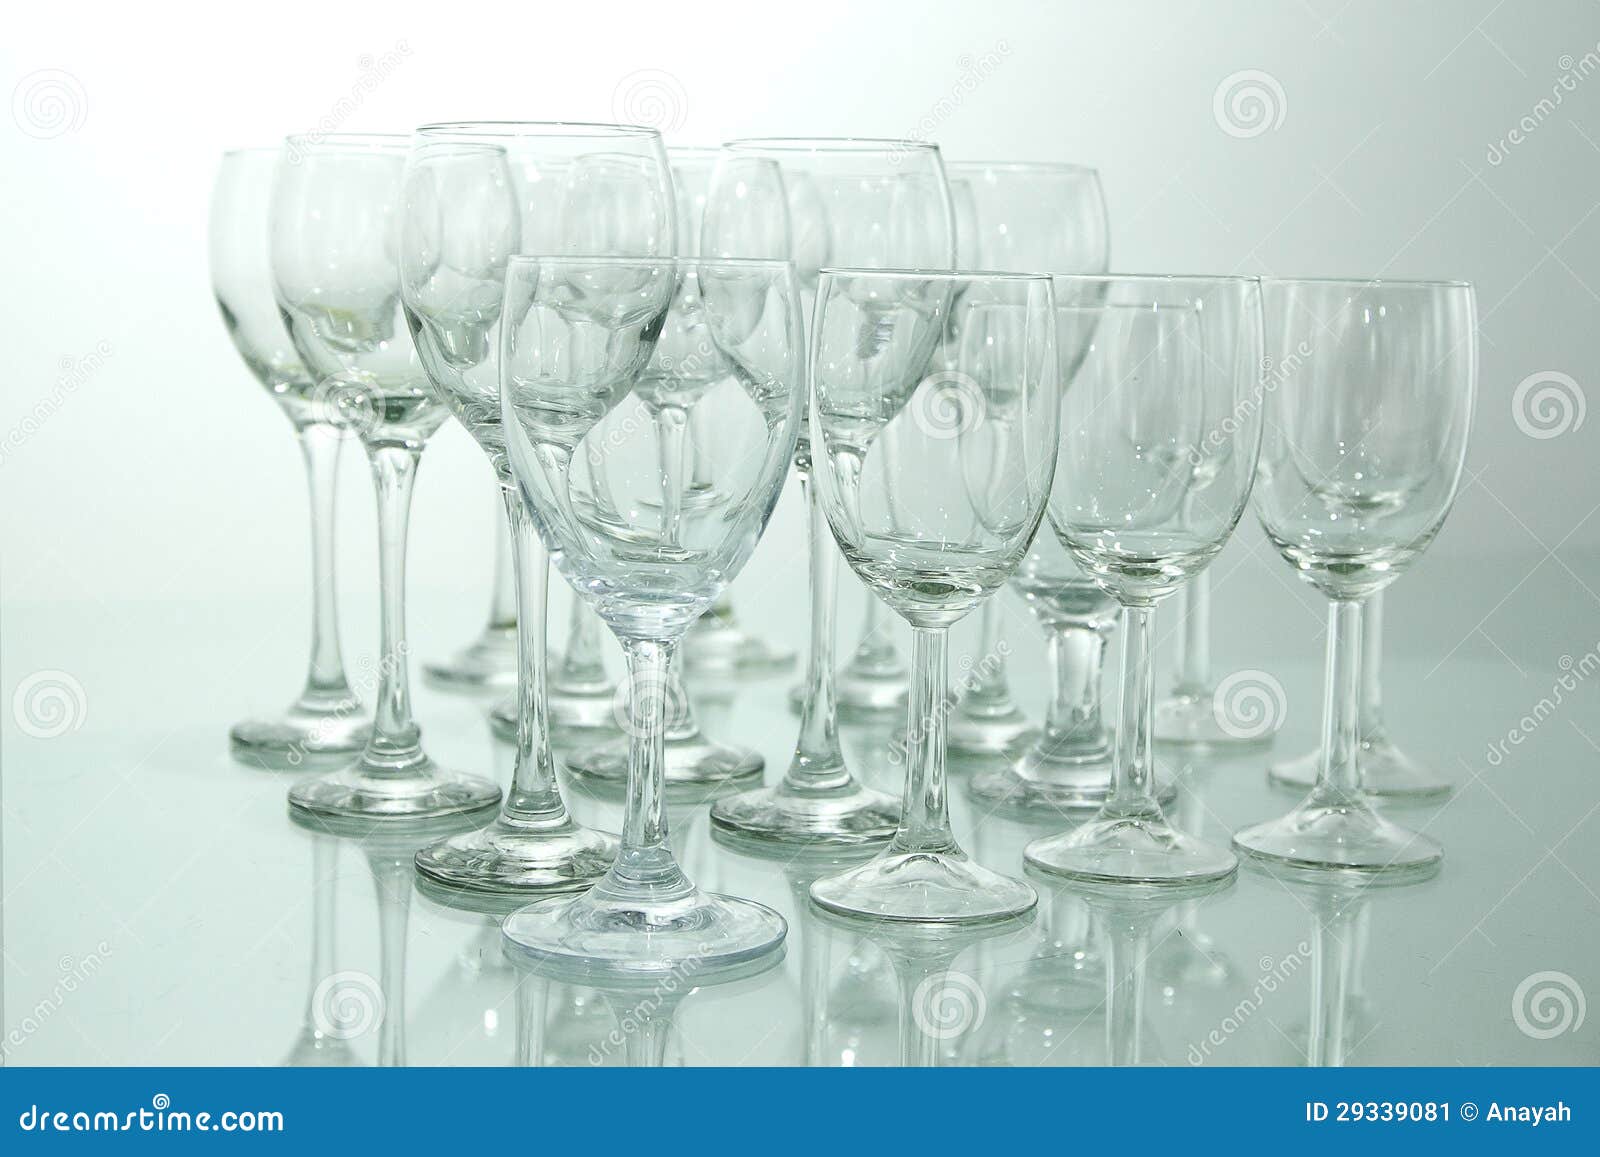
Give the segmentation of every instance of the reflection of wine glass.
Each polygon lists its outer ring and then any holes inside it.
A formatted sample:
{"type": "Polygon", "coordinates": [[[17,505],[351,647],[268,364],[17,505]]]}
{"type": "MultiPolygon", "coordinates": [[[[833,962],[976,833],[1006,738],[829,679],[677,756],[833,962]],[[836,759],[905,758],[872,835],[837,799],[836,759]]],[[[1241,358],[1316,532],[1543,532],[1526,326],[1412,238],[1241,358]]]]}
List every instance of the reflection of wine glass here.
{"type": "Polygon", "coordinates": [[[498,488],[493,509],[494,533],[491,597],[488,618],[478,637],[447,659],[424,664],[424,672],[429,680],[443,689],[477,692],[514,685],[516,677],[516,617],[514,580],[511,569],[509,540],[498,488]]]}
{"type": "Polygon", "coordinates": [[[233,752],[242,757],[270,767],[294,767],[309,761],[347,761],[363,748],[371,728],[364,708],[346,680],[339,644],[334,569],[334,524],[338,459],[345,432],[315,392],[316,382],[294,348],[273,296],[270,256],[269,205],[280,149],[246,149],[224,153],[212,197],[209,230],[209,255],[213,291],[229,334],[249,369],[272,394],[294,426],[305,463],[311,510],[312,548],[312,646],[304,690],[281,718],[237,723],[229,732],[233,752]]]}
{"type": "Polygon", "coordinates": [[[313,833],[311,837],[313,862],[310,973],[307,1002],[301,1029],[283,1064],[298,1067],[328,1067],[353,1065],[358,1062],[348,1042],[360,1026],[343,1023],[335,1013],[344,1005],[343,999],[330,999],[330,979],[337,976],[336,909],[337,863],[340,844],[330,835],[313,833]]]}
{"type": "Polygon", "coordinates": [[[378,494],[381,616],[379,703],[372,733],[358,761],[347,769],[298,783],[289,793],[292,807],[323,816],[423,819],[488,810],[499,801],[499,789],[485,779],[443,773],[423,749],[411,706],[404,606],[406,536],[413,483],[424,445],[448,415],[428,383],[403,320],[399,292],[398,244],[402,178],[408,142],[404,137],[331,134],[289,138],[277,175],[271,212],[273,289],[291,337],[316,381],[319,402],[360,435],[372,465],[378,494]]]}

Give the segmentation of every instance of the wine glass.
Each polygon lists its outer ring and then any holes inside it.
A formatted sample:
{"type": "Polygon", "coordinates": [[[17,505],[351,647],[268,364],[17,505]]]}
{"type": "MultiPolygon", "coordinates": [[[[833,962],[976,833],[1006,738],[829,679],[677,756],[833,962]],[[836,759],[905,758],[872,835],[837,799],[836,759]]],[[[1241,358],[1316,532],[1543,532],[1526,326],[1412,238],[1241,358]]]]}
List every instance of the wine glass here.
{"type": "MultiPolygon", "coordinates": [[[[1378,799],[1421,800],[1448,794],[1451,786],[1436,773],[1396,746],[1389,738],[1383,714],[1381,684],[1383,591],[1369,596],[1363,615],[1360,648],[1361,688],[1358,716],[1359,749],[1357,753],[1358,781],[1364,794],[1378,799]]],[[[1322,758],[1320,748],[1288,761],[1269,766],[1268,780],[1279,785],[1308,791],[1315,785],[1322,758]]]]}
{"type": "MultiPolygon", "coordinates": [[[[701,238],[704,253],[725,256],[786,256],[795,263],[805,317],[810,320],[824,263],[869,268],[951,269],[954,262],[953,212],[937,146],[909,141],[774,138],[736,141],[725,144],[708,198],[701,238]]],[[[899,825],[899,805],[892,797],[865,787],[850,770],[840,749],[834,663],[837,562],[812,477],[813,467],[808,430],[801,428],[794,464],[807,505],[810,578],[810,632],[799,735],[792,759],[779,785],[720,799],[711,810],[711,823],[729,838],[807,847],[849,848],[888,842],[899,825]]]]}
{"type": "Polygon", "coordinates": [[[759,540],[778,498],[799,427],[803,333],[794,269],[785,261],[543,257],[515,258],[508,264],[502,326],[502,403],[511,464],[553,561],[578,595],[593,605],[628,654],[631,759],[620,852],[610,871],[585,894],[541,901],[506,918],[507,948],[546,969],[580,978],[665,976],[689,963],[717,970],[780,949],[788,928],[779,913],[750,901],[701,892],[677,865],[667,839],[663,737],[669,662],[691,624],[738,574],[759,540]],[[715,456],[708,502],[685,503],[690,481],[686,450],[691,411],[715,406],[726,453],[715,456]],[[702,322],[711,347],[686,353],[669,336],[702,322]],[[661,422],[637,418],[639,403],[661,422]]]}
{"type": "Polygon", "coordinates": [[[312,634],[309,668],[302,693],[279,719],[242,721],[229,730],[232,751],[242,759],[280,769],[320,760],[347,760],[363,749],[371,728],[365,709],[346,679],[339,642],[334,564],[334,525],[338,460],[345,432],[315,394],[315,381],[289,338],[272,292],[269,209],[279,148],[239,149],[224,154],[212,195],[209,228],[209,257],[213,291],[228,332],[248,368],[273,396],[293,426],[304,458],[311,510],[312,634]]]}
{"type": "Polygon", "coordinates": [[[674,234],[669,177],[659,133],[644,127],[578,124],[468,122],[422,126],[415,135],[407,169],[400,289],[421,359],[443,399],[485,452],[501,488],[513,542],[521,635],[517,700],[517,753],[512,790],[493,825],[420,850],[415,866],[428,879],[468,890],[555,893],[587,887],[609,868],[618,847],[615,837],[586,828],[574,821],[560,794],[547,714],[546,610],[549,566],[527,506],[511,471],[499,398],[500,314],[507,262],[516,253],[588,251],[592,247],[645,256],[671,252],[674,234]]]}
{"type": "Polygon", "coordinates": [[[871,592],[912,626],[914,671],[908,722],[903,817],[889,846],[869,863],[812,884],[812,900],[835,915],[940,924],[986,923],[1020,916],[1037,903],[1033,888],[970,861],[950,828],[946,781],[947,643],[948,629],[1000,589],[1019,565],[1043,516],[1056,457],[1058,396],[1053,297],[1049,275],[826,270],[819,281],[812,347],[812,444],[823,505],[841,552],[871,592]],[[962,459],[993,458],[995,486],[971,487],[962,478],[962,459]],[[962,335],[959,348],[934,356],[941,339],[953,327],[962,335]]]}
{"type": "MultiPolygon", "coordinates": [[[[1019,162],[951,162],[947,166],[956,216],[958,257],[964,268],[1019,272],[1104,273],[1109,263],[1109,236],[1105,204],[1098,173],[1092,168],[1066,164],[1019,162]]],[[[1000,752],[1030,729],[1026,718],[1011,696],[1000,630],[1000,599],[986,601],[980,614],[978,657],[969,683],[948,723],[951,750],[979,754],[1000,752]]],[[[1093,684],[1098,715],[1098,646],[1092,667],[1072,665],[1071,659],[1088,659],[1091,640],[1082,638],[1078,648],[1051,645],[1058,689],[1067,677],[1093,684]]],[[[1046,730],[1060,732],[1060,719],[1046,730]]],[[[1037,566],[1031,570],[1036,579],[1043,573],[1037,566]]],[[[1034,598],[1042,597],[1036,582],[1034,598]]]]}
{"type": "Polygon", "coordinates": [[[1378,816],[1359,788],[1359,713],[1362,621],[1365,601],[1405,571],[1436,537],[1454,501],[1464,461],[1477,375],[1476,308],[1473,288],[1465,283],[1275,281],[1265,284],[1268,348],[1277,371],[1264,403],[1268,418],[1255,508],[1269,538],[1298,573],[1330,599],[1321,768],[1311,795],[1285,817],[1236,832],[1233,846],[1254,858],[1298,868],[1400,880],[1431,874],[1443,854],[1438,843],[1378,816]]]}
{"type": "Polygon", "coordinates": [[[485,810],[499,803],[499,789],[485,779],[442,772],[423,749],[411,705],[404,605],[406,535],[413,483],[424,445],[448,415],[428,382],[406,329],[399,298],[398,242],[402,177],[409,140],[399,135],[328,134],[289,137],[277,172],[271,212],[273,289],[294,344],[314,376],[316,399],[362,439],[372,466],[378,495],[381,616],[379,703],[373,731],[358,761],[348,768],[297,784],[289,793],[291,806],[316,816],[424,820],[485,810]]]}
{"type": "Polygon", "coordinates": [[[1134,883],[1175,888],[1230,878],[1238,866],[1233,853],[1173,829],[1155,796],[1151,672],[1154,607],[1209,564],[1231,536],[1247,500],[1259,448],[1262,342],[1259,280],[1253,278],[1063,277],[1055,279],[1063,329],[1080,334],[1062,341],[1083,341],[1084,359],[1062,397],[1063,436],[1050,507],[1050,524],[1079,567],[1120,603],[1123,635],[1123,682],[1112,791],[1094,818],[1072,831],[1029,843],[1024,858],[1032,869],[1092,883],[1134,883]]]}
{"type": "Polygon", "coordinates": [[[443,689],[475,693],[514,685],[517,677],[516,644],[515,582],[509,559],[508,525],[504,520],[502,495],[498,485],[495,490],[493,563],[490,607],[487,621],[478,636],[448,659],[425,664],[424,671],[429,680],[443,689]]]}

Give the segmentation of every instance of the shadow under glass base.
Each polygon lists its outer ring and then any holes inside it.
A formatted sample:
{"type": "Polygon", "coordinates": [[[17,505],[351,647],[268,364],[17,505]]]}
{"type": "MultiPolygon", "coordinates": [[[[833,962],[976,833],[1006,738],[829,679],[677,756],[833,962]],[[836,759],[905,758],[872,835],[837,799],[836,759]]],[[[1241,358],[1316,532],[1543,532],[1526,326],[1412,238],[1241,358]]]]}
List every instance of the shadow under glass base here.
{"type": "MultiPolygon", "coordinates": [[[[1066,813],[1098,810],[1111,795],[1113,771],[1112,743],[1109,731],[1102,742],[1069,749],[1044,747],[1041,741],[1010,749],[1016,756],[1006,764],[987,769],[972,778],[968,792],[974,801],[1013,814],[1061,812],[1066,813]]],[[[1156,799],[1164,806],[1177,797],[1176,781],[1158,774],[1155,786],[1156,799]]]]}
{"type": "Polygon", "coordinates": [[[503,814],[486,828],[460,834],[417,851],[414,862],[419,875],[448,888],[468,892],[508,894],[565,893],[587,889],[610,869],[618,850],[618,837],[578,825],[570,820],[549,828],[511,822],[503,814]]]}
{"type": "MultiPolygon", "coordinates": [[[[1361,740],[1357,761],[1361,787],[1364,794],[1381,799],[1414,800],[1438,798],[1450,794],[1451,785],[1398,749],[1385,737],[1361,740]]],[[[1268,781],[1280,786],[1309,791],[1315,786],[1320,768],[1321,751],[1313,751],[1295,759],[1273,764],[1268,769],[1268,781]]]]}
{"type": "Polygon", "coordinates": [[[757,677],[777,673],[792,667],[796,659],[795,652],[780,649],[749,633],[736,624],[717,618],[714,613],[701,616],[686,636],[682,648],[684,664],[687,669],[698,672],[747,675],[757,677]]]}
{"type": "Polygon", "coordinates": [[[898,852],[890,850],[863,865],[812,882],[809,892],[811,900],[824,910],[837,916],[924,924],[967,925],[993,923],[1016,918],[1034,909],[1038,895],[1030,885],[974,863],[959,851],[938,852],[932,851],[898,852]]]}
{"type": "Polygon", "coordinates": [[[1345,874],[1390,882],[1433,875],[1442,859],[1442,847],[1432,839],[1384,819],[1362,800],[1327,800],[1315,794],[1283,818],[1241,829],[1232,837],[1235,850],[1256,860],[1295,869],[1345,874]]]}
{"type": "Polygon", "coordinates": [[[1228,879],[1237,872],[1238,861],[1232,851],[1177,831],[1156,811],[1126,816],[1098,817],[1069,832],[1033,841],[1023,851],[1028,868],[1053,876],[1094,884],[1129,884],[1189,886],[1228,879]]]}
{"type": "MultiPolygon", "coordinates": [[[[559,730],[597,732],[618,731],[614,688],[607,687],[594,693],[558,693],[549,689],[546,698],[548,717],[552,727],[559,730]]],[[[516,700],[514,692],[495,706],[490,714],[491,729],[496,738],[514,743],[516,739],[516,700]]]]}
{"type": "Polygon", "coordinates": [[[781,949],[787,933],[787,921],[773,909],[753,901],[693,890],[681,897],[658,903],[644,901],[602,884],[578,896],[548,899],[519,910],[506,917],[502,927],[507,951],[547,977],[577,983],[652,981],[688,970],[690,975],[729,969],[781,949]]]}
{"type": "Polygon", "coordinates": [[[364,750],[371,731],[371,722],[359,700],[339,699],[317,704],[302,698],[280,718],[242,721],[230,729],[230,751],[237,760],[272,770],[288,770],[336,766],[356,758],[364,750]]]}
{"type": "Polygon", "coordinates": [[[747,843],[761,847],[782,846],[799,850],[850,849],[888,843],[898,829],[901,809],[899,799],[866,787],[852,780],[844,788],[834,791],[802,792],[784,785],[745,792],[716,801],[710,811],[710,823],[719,836],[735,846],[747,843]]]}
{"type": "Polygon", "coordinates": [[[470,692],[513,687],[516,681],[516,626],[512,624],[504,627],[490,627],[473,643],[448,660],[424,664],[424,673],[429,682],[444,689],[470,692]]]}
{"type": "Polygon", "coordinates": [[[947,744],[950,751],[970,754],[989,754],[1002,752],[1034,728],[1024,713],[1005,697],[991,709],[959,705],[949,718],[947,725],[947,744]]]}
{"type": "Polygon", "coordinates": [[[1269,746],[1277,733],[1279,723],[1274,719],[1264,719],[1259,727],[1251,721],[1229,729],[1219,722],[1213,695],[1174,694],[1156,703],[1154,713],[1153,734],[1156,742],[1223,750],[1244,750],[1269,746]]]}
{"type": "MultiPolygon", "coordinates": [[[[697,732],[689,736],[666,740],[664,744],[665,764],[664,778],[667,785],[707,785],[740,784],[759,779],[765,768],[765,760],[752,749],[714,743],[697,732]]],[[[625,738],[602,745],[581,750],[562,760],[569,772],[582,778],[620,784],[628,781],[629,741],[625,738]]]]}
{"type": "Polygon", "coordinates": [[[444,772],[430,763],[404,772],[376,771],[360,763],[340,770],[296,783],[288,793],[290,807],[316,816],[339,819],[402,820],[425,820],[464,815],[497,807],[500,801],[500,789],[487,779],[444,772]]]}

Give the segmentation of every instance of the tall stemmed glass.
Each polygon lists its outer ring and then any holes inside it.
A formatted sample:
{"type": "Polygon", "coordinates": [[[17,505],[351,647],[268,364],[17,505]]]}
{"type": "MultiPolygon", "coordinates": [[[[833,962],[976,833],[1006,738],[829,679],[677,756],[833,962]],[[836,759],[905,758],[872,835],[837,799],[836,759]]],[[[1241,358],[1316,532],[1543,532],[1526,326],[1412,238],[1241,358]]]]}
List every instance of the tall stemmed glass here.
{"type": "MultiPolygon", "coordinates": [[[[938,148],[920,142],[837,139],[758,139],[725,144],[707,204],[702,240],[705,253],[729,256],[790,256],[796,266],[806,317],[810,320],[824,263],[866,268],[950,269],[955,261],[953,212],[938,148]]],[[[789,766],[778,786],[720,799],[711,810],[711,823],[727,836],[769,843],[841,848],[883,843],[893,837],[900,820],[897,800],[861,785],[846,764],[839,742],[834,659],[837,561],[813,480],[811,441],[802,428],[794,464],[807,505],[810,578],[810,634],[798,741],[789,766]]]]}
{"type": "Polygon", "coordinates": [[[248,368],[273,396],[293,426],[304,458],[311,510],[312,636],[309,667],[302,693],[279,719],[242,721],[230,729],[231,748],[237,756],[269,767],[288,768],[319,760],[347,760],[363,748],[371,728],[364,707],[346,679],[339,643],[334,568],[334,527],[338,460],[345,432],[315,393],[315,382],[288,335],[273,296],[270,253],[269,208],[280,148],[238,149],[224,154],[212,195],[209,229],[209,257],[213,291],[228,332],[248,368]]]}
{"type": "Polygon", "coordinates": [[[1230,877],[1238,866],[1232,852],[1174,830],[1155,796],[1151,678],[1154,606],[1207,567],[1234,531],[1249,494],[1259,448],[1262,339],[1259,280],[1251,278],[1109,277],[1056,277],[1062,326],[1088,335],[1083,363],[1063,394],[1061,451],[1050,506],[1050,524],[1077,564],[1122,605],[1123,683],[1112,792],[1093,819],[1067,833],[1034,841],[1024,851],[1030,868],[1081,881],[1179,887],[1230,877]]]}
{"type": "MultiPolygon", "coordinates": [[[[1109,235],[1105,203],[1097,171],[1078,165],[1020,162],[950,162],[947,166],[956,215],[958,257],[963,268],[1020,272],[1105,273],[1109,260],[1109,235]]],[[[1011,696],[1000,629],[1001,599],[990,599],[982,606],[977,656],[969,684],[949,722],[950,749],[974,753],[1000,752],[1029,729],[1028,721],[1011,696]]],[[[1052,662],[1057,665],[1057,686],[1068,678],[1095,689],[1095,713],[1098,709],[1098,661],[1090,668],[1080,664],[1100,652],[1087,637],[1062,641],[1082,644],[1076,647],[1052,644],[1052,662]]],[[[1035,566],[1031,574],[1040,578],[1046,571],[1035,566]]],[[[1054,641],[1055,631],[1041,618],[1054,641]]]]}
{"type": "Polygon", "coordinates": [[[503,519],[503,504],[498,486],[495,493],[494,521],[495,525],[491,597],[488,619],[479,635],[465,647],[447,659],[425,664],[424,669],[427,678],[445,689],[475,692],[501,688],[515,683],[517,677],[515,587],[509,558],[507,529],[503,519]]]}
{"type": "Polygon", "coordinates": [[[823,272],[819,285],[812,343],[812,437],[823,504],[842,554],[872,592],[912,626],[914,672],[907,733],[907,771],[902,820],[889,846],[871,862],[813,883],[810,896],[824,909],[845,916],[949,924],[983,923],[1021,915],[1037,903],[1033,888],[970,861],[950,828],[946,783],[947,639],[949,628],[999,590],[1021,562],[1043,515],[1056,459],[1058,388],[1053,297],[1048,275],[843,271],[823,272]],[[992,458],[996,485],[972,488],[963,478],[963,462],[992,458]],[[932,357],[943,335],[953,329],[961,334],[960,346],[932,357]]]}
{"type": "Polygon", "coordinates": [[[1470,284],[1278,280],[1265,284],[1268,348],[1281,379],[1266,398],[1267,428],[1255,506],[1268,537],[1298,573],[1330,599],[1321,770],[1310,796],[1285,817],[1236,832],[1234,847],[1253,857],[1301,868],[1401,879],[1431,873],[1443,854],[1438,843],[1378,816],[1359,788],[1361,639],[1365,600],[1402,574],[1437,536],[1454,500],[1463,466],[1477,377],[1476,305],[1470,284]]]}
{"type": "Polygon", "coordinates": [[[792,265],[774,261],[531,257],[514,259],[508,268],[502,331],[502,397],[510,460],[553,561],[577,593],[592,604],[625,648],[629,666],[631,759],[620,853],[608,874],[581,896],[541,901],[506,918],[507,946],[544,966],[582,977],[666,975],[686,963],[720,969],[780,948],[787,929],[782,917],[760,903],[700,892],[677,865],[668,843],[664,767],[665,686],[673,653],[693,621],[738,574],[763,532],[781,490],[799,424],[803,329],[792,265]],[[708,502],[697,507],[683,501],[691,483],[686,451],[690,412],[698,406],[715,406],[726,452],[715,457],[708,502]],[[707,381],[697,362],[657,346],[657,336],[682,326],[684,314],[702,314],[716,353],[729,360],[731,372],[707,381]],[[631,397],[668,416],[666,438],[653,422],[606,421],[631,397]]]}
{"type": "Polygon", "coordinates": [[[317,401],[360,436],[371,462],[378,493],[381,619],[378,709],[372,733],[358,761],[348,768],[298,784],[288,793],[292,807],[322,817],[426,819],[493,808],[500,790],[487,780],[442,772],[423,749],[411,706],[404,603],[406,534],[414,478],[423,447],[447,416],[418,360],[399,307],[398,250],[402,175],[408,142],[404,136],[331,134],[288,138],[277,172],[271,213],[273,289],[291,337],[315,380],[317,401]]]}
{"type": "Polygon", "coordinates": [[[425,878],[471,891],[560,892],[586,887],[608,869],[617,852],[616,838],[580,826],[568,812],[558,786],[547,711],[547,557],[511,469],[499,398],[501,309],[507,263],[516,253],[603,250],[646,257],[671,251],[674,234],[670,180],[659,134],[650,128],[610,125],[470,122],[424,126],[416,131],[407,168],[401,271],[401,294],[422,361],[442,397],[485,452],[502,492],[513,538],[520,632],[515,771],[505,805],[493,825],[420,850],[415,865],[425,878]]]}

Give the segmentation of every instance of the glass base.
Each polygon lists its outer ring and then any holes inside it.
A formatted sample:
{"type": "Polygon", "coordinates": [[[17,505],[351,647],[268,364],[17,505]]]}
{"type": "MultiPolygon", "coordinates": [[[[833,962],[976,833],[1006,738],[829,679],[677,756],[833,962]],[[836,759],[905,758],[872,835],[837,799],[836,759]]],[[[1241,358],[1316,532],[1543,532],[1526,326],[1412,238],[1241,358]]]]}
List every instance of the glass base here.
{"type": "Polygon", "coordinates": [[[788,923],[775,910],[753,901],[692,890],[685,896],[665,902],[651,902],[602,885],[579,896],[545,900],[510,914],[502,924],[506,950],[542,975],[566,982],[595,985],[655,981],[683,973],[691,983],[701,983],[703,977],[759,960],[783,947],[788,923]]]}
{"type": "Polygon", "coordinates": [[[1233,846],[1241,853],[1266,864],[1319,873],[1345,873],[1363,878],[1382,878],[1384,882],[1424,878],[1435,873],[1442,859],[1442,847],[1435,841],[1384,819],[1362,800],[1327,802],[1314,795],[1284,817],[1240,830],[1233,837],[1233,846]]]}
{"type": "Polygon", "coordinates": [[[516,679],[516,628],[514,624],[504,627],[490,627],[473,643],[450,659],[424,665],[424,673],[429,682],[444,689],[471,692],[515,686],[516,679]]]}
{"type": "Polygon", "coordinates": [[[742,793],[717,801],[710,810],[710,826],[724,841],[736,845],[747,842],[760,846],[788,846],[800,851],[859,848],[888,842],[898,829],[901,809],[899,800],[851,781],[842,789],[830,792],[801,793],[784,785],[742,793]]]}
{"type": "MultiPolygon", "coordinates": [[[[1386,737],[1362,740],[1357,758],[1361,786],[1365,795],[1382,799],[1431,799],[1448,795],[1452,786],[1395,747],[1386,737]]],[[[1314,788],[1320,770],[1321,752],[1314,751],[1295,759],[1270,765],[1267,778],[1274,784],[1306,792],[1314,788]]]]}
{"type": "MultiPolygon", "coordinates": [[[[1111,796],[1113,774],[1113,754],[1109,734],[1104,745],[1096,744],[1070,750],[1046,748],[1036,741],[1008,764],[988,769],[973,777],[968,794],[977,802],[1015,814],[1047,812],[1067,813],[1099,810],[1111,796]]],[[[1177,797],[1176,781],[1158,775],[1154,788],[1158,802],[1165,806],[1177,797]]]]}
{"type": "Polygon", "coordinates": [[[609,870],[619,849],[616,836],[586,828],[569,821],[559,826],[540,828],[510,822],[502,815],[486,828],[461,834],[422,849],[415,854],[415,866],[420,875],[447,888],[469,892],[510,893],[563,893],[586,889],[609,870]]]}
{"type": "Polygon", "coordinates": [[[1271,745],[1281,721],[1270,717],[1256,724],[1225,729],[1216,717],[1217,713],[1212,695],[1175,694],[1155,704],[1154,737],[1157,742],[1220,749],[1241,750],[1271,745]]]}
{"type": "Polygon", "coordinates": [[[997,699],[986,702],[980,706],[963,701],[950,716],[947,723],[947,746],[950,751],[972,754],[995,754],[1003,751],[1033,729],[1024,713],[1002,692],[997,699]]]}
{"type": "Polygon", "coordinates": [[[303,698],[278,719],[242,721],[230,729],[230,749],[235,759],[271,770],[291,770],[342,765],[361,754],[370,735],[371,723],[359,701],[347,699],[314,704],[303,698]]]}
{"type": "Polygon", "coordinates": [[[845,872],[815,880],[809,889],[812,901],[827,912],[840,917],[944,925],[975,925],[1014,919],[1031,911],[1037,905],[1037,894],[1031,886],[974,863],[958,850],[947,852],[886,852],[873,860],[845,872]]]}
{"type": "MultiPolygon", "coordinates": [[[[664,743],[665,763],[664,777],[667,785],[715,785],[744,782],[760,778],[765,768],[765,761],[755,750],[714,743],[697,732],[689,736],[668,740],[664,743]]],[[[621,784],[627,781],[629,766],[629,742],[625,739],[576,752],[562,760],[566,767],[575,776],[621,784]]]]}
{"type": "Polygon", "coordinates": [[[290,807],[321,818],[394,821],[436,819],[488,810],[499,806],[501,790],[486,779],[443,772],[430,764],[404,773],[374,772],[360,763],[329,774],[297,782],[288,793],[290,807]]]}
{"type": "MultiPolygon", "coordinates": [[[[614,687],[606,687],[594,693],[558,693],[553,689],[548,690],[546,696],[548,716],[553,729],[574,731],[617,731],[618,727],[614,687]]],[[[514,692],[495,706],[490,714],[491,729],[496,738],[513,743],[516,739],[516,698],[514,692]]]]}
{"type": "Polygon", "coordinates": [[[1157,811],[1128,816],[1098,817],[1069,832],[1033,841],[1023,850],[1026,866],[1044,874],[1094,884],[1129,884],[1187,886],[1226,880],[1235,875],[1239,861],[1229,850],[1174,830],[1157,811]]]}
{"type": "Polygon", "coordinates": [[[714,612],[702,616],[687,633],[682,648],[685,667],[691,671],[758,676],[777,673],[792,666],[796,658],[795,652],[775,648],[733,623],[717,618],[714,612]]]}

